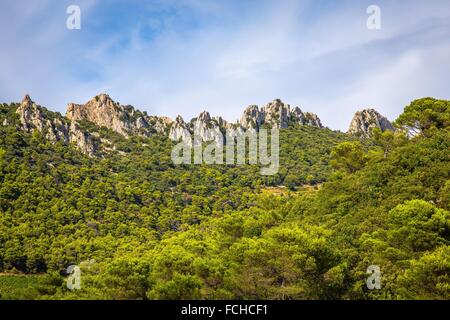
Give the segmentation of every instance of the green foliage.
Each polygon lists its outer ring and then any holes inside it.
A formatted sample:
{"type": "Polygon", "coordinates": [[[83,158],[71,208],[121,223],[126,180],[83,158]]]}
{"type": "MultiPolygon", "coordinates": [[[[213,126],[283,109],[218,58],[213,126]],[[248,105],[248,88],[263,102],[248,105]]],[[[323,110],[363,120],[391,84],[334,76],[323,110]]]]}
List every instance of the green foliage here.
{"type": "Polygon", "coordinates": [[[352,142],[344,142],[336,146],[333,150],[331,154],[332,159],[331,164],[335,169],[339,170],[343,170],[348,173],[353,173],[357,171],[363,167],[367,161],[367,157],[363,149],[362,143],[358,141],[352,142]]]}
{"type": "Polygon", "coordinates": [[[422,200],[413,200],[397,206],[389,212],[388,219],[388,238],[390,242],[395,244],[395,246],[400,247],[414,251],[423,251],[431,249],[440,244],[448,244],[445,236],[449,234],[450,230],[450,215],[448,211],[441,209],[435,207],[431,204],[422,200]]]}
{"type": "Polygon", "coordinates": [[[4,275],[0,274],[0,300],[23,300],[36,299],[40,293],[38,289],[41,285],[41,278],[44,276],[34,275],[16,275],[18,274],[4,275]]]}
{"type": "Polygon", "coordinates": [[[105,153],[97,158],[85,157],[71,147],[46,141],[40,132],[24,133],[16,130],[15,105],[1,105],[0,117],[9,123],[0,127],[0,272],[0,294],[3,299],[360,299],[449,299],[450,192],[450,140],[445,108],[433,107],[438,114],[420,118],[422,110],[447,103],[423,98],[412,103],[399,118],[399,124],[421,121],[423,133],[410,138],[400,132],[373,132],[374,139],[361,142],[340,132],[303,126],[280,131],[280,172],[275,176],[261,177],[258,166],[174,165],[169,157],[173,142],[162,136],[124,138],[90,123],[81,124],[109,139],[121,151],[105,153]],[[66,289],[62,271],[70,264],[79,264],[82,271],[82,289],[73,291],[66,289]],[[367,290],[367,267],[371,265],[379,265],[382,273],[382,290],[367,290]],[[14,272],[21,272],[28,275],[10,275],[14,272]]]}
{"type": "Polygon", "coordinates": [[[448,245],[440,247],[435,250],[424,255],[418,260],[412,261],[411,265],[399,278],[399,297],[407,299],[448,299],[450,296],[450,248],[448,245]]]}
{"type": "Polygon", "coordinates": [[[395,123],[401,126],[406,126],[424,131],[434,128],[440,129],[447,128],[450,124],[450,101],[446,100],[439,100],[431,98],[424,98],[413,101],[410,105],[406,106],[403,113],[399,117],[395,123]]]}

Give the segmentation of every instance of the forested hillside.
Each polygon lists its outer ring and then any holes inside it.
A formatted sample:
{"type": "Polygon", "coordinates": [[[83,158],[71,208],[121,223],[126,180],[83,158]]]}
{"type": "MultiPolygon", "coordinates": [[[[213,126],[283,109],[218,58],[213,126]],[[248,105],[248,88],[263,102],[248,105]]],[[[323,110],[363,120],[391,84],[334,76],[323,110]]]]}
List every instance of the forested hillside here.
{"type": "Polygon", "coordinates": [[[117,146],[116,150],[92,158],[80,152],[73,146],[49,141],[38,129],[28,133],[18,129],[17,104],[2,104],[0,110],[0,200],[0,273],[39,275],[29,290],[15,290],[0,283],[0,298],[67,299],[417,299],[450,299],[450,293],[450,128],[450,102],[426,98],[412,102],[396,122],[399,132],[373,130],[371,138],[362,138],[322,128],[298,125],[280,130],[280,170],[276,176],[260,176],[258,166],[242,165],[174,165],[170,157],[173,142],[161,135],[123,137],[105,128],[96,128],[117,146]],[[71,264],[81,265],[82,289],[71,291],[65,285],[64,270],[71,264]],[[372,264],[381,268],[381,290],[369,290],[366,285],[367,269],[372,264]]]}

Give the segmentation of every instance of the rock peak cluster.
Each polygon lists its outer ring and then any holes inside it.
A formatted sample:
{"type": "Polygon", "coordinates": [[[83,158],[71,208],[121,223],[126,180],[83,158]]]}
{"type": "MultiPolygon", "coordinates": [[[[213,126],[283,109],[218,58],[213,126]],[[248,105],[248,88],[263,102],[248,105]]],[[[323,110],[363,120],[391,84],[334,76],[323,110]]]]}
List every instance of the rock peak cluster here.
{"type": "MultiPolygon", "coordinates": [[[[93,155],[98,147],[99,141],[98,134],[81,129],[83,123],[92,123],[100,127],[105,127],[127,138],[133,135],[148,137],[154,134],[166,135],[173,140],[178,140],[195,134],[206,141],[213,139],[214,134],[231,131],[237,134],[250,130],[258,130],[263,127],[284,128],[299,126],[308,126],[323,128],[321,121],[317,115],[309,112],[304,112],[298,107],[291,106],[278,99],[272,101],[261,107],[250,105],[244,110],[240,119],[234,123],[228,122],[220,117],[212,117],[208,111],[203,111],[196,117],[186,122],[181,116],[177,116],[175,120],[162,116],[149,116],[146,112],[142,112],[129,105],[122,105],[116,102],[107,94],[101,93],[84,104],[68,103],[65,118],[57,113],[47,112],[41,107],[33,102],[27,93],[16,111],[19,116],[22,129],[29,132],[35,128],[42,132],[49,140],[76,144],[81,151],[89,155],[93,155]]],[[[365,109],[356,113],[350,125],[348,133],[368,137],[372,129],[376,127],[382,130],[394,130],[392,124],[383,116],[373,109],[365,109]]],[[[115,149],[109,141],[101,141],[105,148],[115,149]]]]}

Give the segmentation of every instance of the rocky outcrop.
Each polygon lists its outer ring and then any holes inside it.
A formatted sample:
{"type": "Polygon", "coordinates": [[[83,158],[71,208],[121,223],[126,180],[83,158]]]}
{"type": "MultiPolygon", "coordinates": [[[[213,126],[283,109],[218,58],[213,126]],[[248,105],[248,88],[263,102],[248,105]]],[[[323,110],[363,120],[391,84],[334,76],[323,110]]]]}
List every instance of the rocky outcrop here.
{"type": "Polygon", "coordinates": [[[53,142],[59,141],[68,142],[68,124],[64,122],[62,117],[39,106],[33,102],[27,93],[23,99],[20,105],[17,109],[16,112],[19,116],[22,128],[25,132],[30,132],[35,129],[43,133],[46,138],[53,142]]]}
{"type": "Polygon", "coordinates": [[[169,133],[169,138],[174,141],[177,141],[181,139],[183,140],[187,140],[191,138],[191,135],[188,126],[180,115],[178,115],[176,119],[171,125],[171,127],[169,133]]]}
{"type": "Polygon", "coordinates": [[[264,123],[269,125],[275,128],[287,128],[290,123],[291,119],[291,110],[290,105],[283,103],[280,99],[276,99],[264,106],[261,110],[261,114],[264,115],[264,123]]]}
{"type": "Polygon", "coordinates": [[[271,127],[280,128],[286,128],[292,125],[307,125],[322,128],[321,122],[317,115],[307,112],[308,113],[303,113],[300,108],[296,107],[291,108],[290,104],[285,104],[280,99],[276,99],[259,109],[257,105],[252,105],[245,109],[240,121],[241,126],[245,129],[257,129],[265,124],[271,127]]]}
{"type": "Polygon", "coordinates": [[[60,141],[65,144],[73,143],[84,153],[92,156],[96,150],[97,146],[90,134],[81,130],[78,124],[74,121],[70,123],[63,117],[57,113],[49,111],[34,103],[27,94],[16,111],[19,117],[23,131],[30,132],[36,129],[42,133],[49,141],[54,142],[60,141]]]}
{"type": "Polygon", "coordinates": [[[195,139],[194,144],[201,144],[202,142],[218,140],[219,141],[225,131],[226,121],[219,117],[212,118],[207,110],[200,113],[198,117],[194,118],[188,123],[184,122],[181,116],[178,116],[172,126],[169,133],[169,138],[175,141],[182,139],[186,141],[195,139]]]}
{"type": "Polygon", "coordinates": [[[164,116],[160,117],[156,116],[148,116],[147,119],[148,124],[154,129],[155,133],[160,134],[168,135],[174,121],[169,118],[164,116]]]}
{"type": "Polygon", "coordinates": [[[126,137],[133,134],[146,136],[150,136],[152,132],[151,126],[149,125],[147,117],[139,111],[137,111],[131,106],[123,106],[113,100],[106,94],[101,94],[96,96],[85,104],[83,105],[72,103],[68,104],[66,115],[67,118],[72,121],[81,121],[83,120],[91,122],[101,127],[105,127],[126,137]]]}
{"type": "Polygon", "coordinates": [[[260,109],[255,105],[246,108],[238,124],[230,124],[219,117],[212,118],[208,112],[204,111],[187,123],[180,116],[174,121],[166,117],[148,116],[136,110],[131,106],[123,106],[113,101],[107,94],[100,94],[83,105],[69,104],[66,115],[70,120],[75,121],[85,120],[107,128],[127,137],[133,134],[139,134],[145,136],[149,136],[154,133],[167,135],[171,140],[178,140],[193,135],[200,137],[204,141],[212,140],[221,133],[225,133],[227,129],[236,134],[242,133],[246,130],[253,129],[258,130],[262,125],[266,124],[271,127],[284,128],[294,124],[322,127],[320,120],[317,116],[311,113],[303,113],[298,107],[292,108],[277,98],[260,109]]]}
{"type": "Polygon", "coordinates": [[[323,128],[323,126],[320,119],[319,118],[316,114],[308,112],[307,111],[304,115],[304,117],[300,123],[300,124],[305,125],[313,126],[314,127],[323,128]]]}
{"type": "Polygon", "coordinates": [[[231,137],[236,137],[245,133],[245,132],[243,128],[240,124],[239,122],[235,123],[225,123],[224,126],[226,134],[227,134],[231,137]]]}
{"type": "Polygon", "coordinates": [[[89,156],[93,156],[98,149],[98,145],[93,138],[93,136],[88,132],[81,130],[77,122],[72,121],[70,127],[69,141],[77,146],[78,149],[83,153],[89,156]]]}
{"type": "Polygon", "coordinates": [[[197,143],[212,141],[223,142],[224,134],[239,136],[247,130],[257,130],[264,125],[277,128],[286,128],[293,125],[305,125],[317,127],[322,127],[320,120],[315,114],[304,112],[297,107],[292,108],[289,104],[283,103],[280,99],[276,99],[260,108],[256,105],[252,105],[245,109],[239,121],[235,123],[229,123],[220,117],[213,117],[206,111],[201,112],[199,116],[186,123],[180,115],[173,122],[169,117],[149,116],[129,105],[124,106],[114,101],[106,94],[99,94],[85,104],[79,104],[69,103],[67,107],[66,118],[57,113],[51,112],[37,105],[26,95],[21,104],[17,109],[23,130],[29,132],[35,128],[44,133],[49,140],[75,144],[84,154],[93,155],[99,150],[108,151],[115,150],[115,146],[110,142],[104,143],[94,127],[85,125],[85,121],[100,127],[105,127],[127,138],[133,135],[138,135],[148,137],[154,134],[165,135],[176,142],[182,139],[197,143]],[[196,137],[196,141],[192,141],[192,137],[196,137]]]}
{"type": "Polygon", "coordinates": [[[176,123],[168,117],[150,116],[136,109],[130,105],[123,106],[111,99],[109,95],[105,94],[100,94],[95,97],[83,105],[70,103],[68,105],[66,115],[68,119],[75,121],[88,121],[102,127],[105,127],[122,135],[127,138],[132,135],[138,135],[148,137],[154,134],[170,135],[171,129],[176,123]]]}
{"type": "Polygon", "coordinates": [[[245,109],[242,116],[241,115],[240,124],[244,129],[258,129],[264,122],[265,117],[264,113],[260,111],[257,105],[251,105],[245,109]]]}
{"type": "Polygon", "coordinates": [[[232,137],[236,137],[246,132],[239,122],[234,123],[230,123],[219,117],[211,117],[208,111],[204,111],[187,123],[179,115],[172,124],[169,134],[169,138],[175,141],[179,141],[181,139],[187,139],[197,145],[203,142],[214,141],[221,144],[226,142],[226,136],[227,134],[232,137]]]}
{"type": "Polygon", "coordinates": [[[378,128],[382,131],[391,130],[395,130],[394,126],[391,123],[387,118],[383,116],[374,109],[364,109],[364,110],[356,112],[350,124],[349,128],[348,133],[365,137],[370,137],[373,129],[378,128]]]}
{"type": "Polygon", "coordinates": [[[22,127],[24,131],[29,132],[36,127],[39,131],[43,131],[44,127],[44,123],[45,121],[42,109],[33,102],[28,94],[22,99],[21,105],[17,108],[16,112],[19,116],[22,127]]]}
{"type": "Polygon", "coordinates": [[[203,110],[198,117],[192,119],[190,123],[190,128],[193,133],[197,143],[209,141],[216,141],[219,143],[224,142],[220,139],[223,137],[224,130],[226,123],[223,119],[219,117],[211,118],[209,112],[203,110]]]}

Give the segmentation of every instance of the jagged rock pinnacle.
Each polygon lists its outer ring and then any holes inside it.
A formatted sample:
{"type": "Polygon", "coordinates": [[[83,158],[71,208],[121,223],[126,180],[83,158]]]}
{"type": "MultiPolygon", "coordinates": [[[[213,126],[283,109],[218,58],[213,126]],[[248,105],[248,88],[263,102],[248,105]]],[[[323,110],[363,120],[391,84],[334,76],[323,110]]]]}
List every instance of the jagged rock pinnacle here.
{"type": "Polygon", "coordinates": [[[374,128],[378,128],[382,131],[389,130],[395,130],[394,126],[391,123],[387,118],[383,116],[374,109],[370,108],[371,109],[365,109],[361,111],[357,111],[354,116],[350,124],[349,128],[348,133],[362,136],[366,137],[370,137],[371,133],[374,128]]]}

